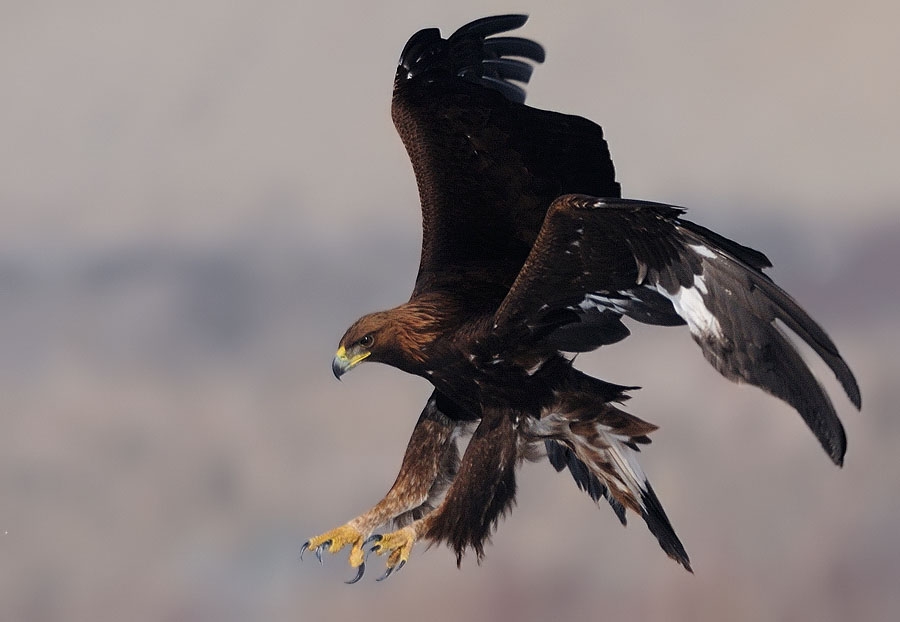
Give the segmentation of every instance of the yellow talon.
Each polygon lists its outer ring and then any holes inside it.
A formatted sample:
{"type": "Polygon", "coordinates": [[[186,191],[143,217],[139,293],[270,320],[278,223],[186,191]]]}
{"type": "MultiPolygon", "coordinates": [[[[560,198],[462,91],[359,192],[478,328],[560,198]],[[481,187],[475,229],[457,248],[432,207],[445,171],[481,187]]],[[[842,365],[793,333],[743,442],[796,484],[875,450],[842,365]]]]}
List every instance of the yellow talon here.
{"type": "Polygon", "coordinates": [[[417,539],[415,531],[409,526],[402,529],[383,535],[373,548],[373,551],[380,555],[389,554],[387,562],[388,569],[392,569],[407,562],[412,549],[417,539]]]}
{"type": "Polygon", "coordinates": [[[364,560],[364,553],[362,547],[365,535],[348,523],[342,526],[310,539],[304,546],[304,550],[315,551],[328,544],[328,552],[334,554],[348,545],[352,545],[349,558],[350,565],[355,568],[360,566],[364,560]]]}

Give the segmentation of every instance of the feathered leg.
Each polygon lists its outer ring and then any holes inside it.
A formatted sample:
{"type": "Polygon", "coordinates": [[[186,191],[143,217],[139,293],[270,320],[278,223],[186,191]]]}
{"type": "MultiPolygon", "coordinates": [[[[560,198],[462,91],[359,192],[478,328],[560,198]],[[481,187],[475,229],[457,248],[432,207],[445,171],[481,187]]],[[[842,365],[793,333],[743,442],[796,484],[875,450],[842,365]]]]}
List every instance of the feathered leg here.
{"type": "Polygon", "coordinates": [[[435,392],[429,399],[413,431],[396,480],[384,498],[368,511],[342,526],[311,539],[302,545],[301,557],[306,550],[312,549],[321,562],[323,549],[335,554],[348,545],[352,546],[349,558],[350,566],[358,569],[357,574],[351,582],[359,580],[365,571],[363,547],[366,539],[378,526],[395,519],[402,523],[414,517],[427,513],[452,480],[459,463],[456,439],[461,423],[450,417],[443,411],[454,407],[435,392]]]}
{"type": "Polygon", "coordinates": [[[442,503],[430,514],[397,531],[380,537],[372,550],[380,554],[388,554],[386,576],[405,564],[413,546],[420,539],[446,543],[456,552],[458,565],[466,548],[472,547],[480,560],[484,552],[484,544],[497,521],[512,505],[516,489],[515,474],[517,455],[517,435],[515,418],[507,413],[495,411],[485,413],[464,454],[459,471],[442,503]]]}

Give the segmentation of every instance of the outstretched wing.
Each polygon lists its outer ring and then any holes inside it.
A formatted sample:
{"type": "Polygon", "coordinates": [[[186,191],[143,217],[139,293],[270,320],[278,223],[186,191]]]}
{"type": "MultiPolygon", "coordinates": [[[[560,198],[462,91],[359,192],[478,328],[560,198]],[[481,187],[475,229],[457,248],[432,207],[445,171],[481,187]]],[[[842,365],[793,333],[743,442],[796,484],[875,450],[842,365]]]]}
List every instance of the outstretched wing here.
{"type": "Polygon", "coordinates": [[[436,288],[475,283],[498,305],[515,278],[533,245],[551,201],[563,193],[579,193],[617,197],[620,193],[601,127],[583,118],[534,109],[524,105],[525,92],[517,83],[527,83],[534,62],[544,61],[542,46],[527,39],[493,35],[521,27],[528,18],[519,14],[483,18],[466,25],[444,40],[435,27],[415,33],[403,50],[396,76],[392,107],[393,120],[410,157],[419,188],[423,217],[423,249],[414,295],[436,288]]]}
{"type": "Polygon", "coordinates": [[[588,333],[593,325],[603,332],[623,315],[648,323],[685,323],[709,362],[728,379],[755,385],[796,408],[835,463],[841,464],[847,446],[843,428],[826,393],[776,322],[783,324],[811,347],[832,370],[856,408],[860,408],[860,392],[852,373],[825,332],[792,298],[761,272],[771,265],[765,256],[679,217],[684,210],[667,205],[633,200],[567,195],[553,202],[528,260],[494,318],[500,332],[527,326],[534,336],[552,344],[556,331],[577,330],[584,319],[588,333]]]}

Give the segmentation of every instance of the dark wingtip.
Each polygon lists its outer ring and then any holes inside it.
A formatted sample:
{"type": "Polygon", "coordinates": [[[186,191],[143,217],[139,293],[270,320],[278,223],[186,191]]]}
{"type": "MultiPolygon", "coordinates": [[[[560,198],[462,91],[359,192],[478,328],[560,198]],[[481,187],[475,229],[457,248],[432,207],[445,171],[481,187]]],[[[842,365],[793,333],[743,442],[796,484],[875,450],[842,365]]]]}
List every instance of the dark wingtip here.
{"type": "Polygon", "coordinates": [[[518,37],[493,37],[485,40],[484,47],[498,56],[509,56],[526,58],[538,63],[544,63],[546,56],[544,48],[538,43],[531,40],[518,37]]]}
{"type": "Polygon", "coordinates": [[[533,66],[525,62],[511,59],[487,59],[482,62],[482,66],[486,72],[496,76],[504,80],[513,80],[524,83],[529,81],[533,71],[533,66]]]}
{"type": "Polygon", "coordinates": [[[835,465],[842,469],[844,462],[844,458],[846,454],[847,444],[846,435],[842,426],[841,427],[838,442],[830,449],[823,444],[823,446],[828,452],[830,457],[835,465]]]}
{"type": "Polygon", "coordinates": [[[528,19],[528,15],[522,14],[507,14],[505,15],[489,16],[472,21],[458,28],[448,39],[448,41],[453,41],[466,38],[484,38],[499,33],[517,29],[524,25],[528,19]]]}
{"type": "Polygon", "coordinates": [[[408,41],[400,55],[398,74],[401,78],[411,79],[433,71],[446,72],[498,92],[511,101],[521,103],[525,101],[525,90],[509,81],[527,83],[531,76],[532,66],[526,61],[543,62],[545,55],[543,48],[535,42],[517,37],[494,37],[493,35],[519,28],[526,23],[528,16],[521,14],[510,14],[481,18],[462,26],[446,39],[442,39],[438,28],[427,28],[416,32],[408,41]],[[513,60],[510,55],[525,60],[513,60]]]}
{"type": "Polygon", "coordinates": [[[678,219],[686,242],[716,249],[713,259],[701,258],[703,274],[710,293],[704,302],[726,332],[725,339],[693,335],[708,361],[727,378],[757,386],[796,409],[836,466],[842,466],[847,443],[844,428],[826,392],[802,357],[789,333],[806,343],[829,367],[856,408],[861,409],[860,389],[852,372],[823,328],[787,293],[761,271],[771,263],[762,253],[738,244],[694,223],[678,219]],[[733,297],[727,283],[735,283],[744,288],[740,298],[733,297]]]}
{"type": "Polygon", "coordinates": [[[851,402],[855,406],[857,410],[861,410],[861,393],[857,381],[847,366],[847,377],[843,379],[840,375],[836,374],[851,402]]]}

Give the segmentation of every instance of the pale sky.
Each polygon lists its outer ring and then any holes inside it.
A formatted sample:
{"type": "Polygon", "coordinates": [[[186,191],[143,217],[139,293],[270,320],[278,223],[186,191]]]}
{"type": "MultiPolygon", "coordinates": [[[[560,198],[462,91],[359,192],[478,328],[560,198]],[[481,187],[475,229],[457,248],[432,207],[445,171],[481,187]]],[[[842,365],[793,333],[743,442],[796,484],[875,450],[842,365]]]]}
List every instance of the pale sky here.
{"type": "Polygon", "coordinates": [[[687,205],[695,219],[716,224],[752,206],[754,216],[773,225],[816,217],[830,226],[850,217],[865,227],[897,217],[900,198],[900,82],[897,78],[899,5],[891,1],[693,2],[573,2],[551,8],[545,2],[380,2],[297,2],[271,1],[226,3],[198,0],[190,2],[5,2],[0,27],[0,241],[6,244],[117,243],[149,238],[197,241],[256,227],[289,230],[331,245],[381,223],[417,234],[418,216],[413,175],[387,113],[396,58],[409,35],[423,26],[438,25],[445,35],[466,21],[492,13],[529,12],[532,20],[517,33],[544,44],[548,61],[534,72],[527,100],[533,105],[589,117],[604,126],[625,195],[687,205]]]}

